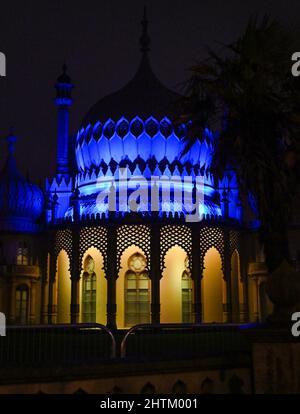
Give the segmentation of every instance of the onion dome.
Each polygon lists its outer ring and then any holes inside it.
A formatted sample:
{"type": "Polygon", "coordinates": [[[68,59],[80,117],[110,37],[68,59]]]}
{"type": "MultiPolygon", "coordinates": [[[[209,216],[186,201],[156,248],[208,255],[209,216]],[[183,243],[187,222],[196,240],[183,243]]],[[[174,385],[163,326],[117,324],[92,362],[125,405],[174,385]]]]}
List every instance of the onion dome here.
{"type": "Polygon", "coordinates": [[[177,162],[181,165],[199,165],[205,169],[209,167],[211,155],[212,136],[209,132],[195,144],[187,154],[181,156],[185,146],[184,138],[186,133],[185,125],[174,125],[172,121],[176,118],[179,107],[178,102],[181,96],[167,88],[158,80],[151,67],[148,54],[150,47],[150,40],[147,30],[148,22],[145,13],[142,22],[142,34],[140,40],[140,49],[142,53],[141,63],[133,79],[122,89],[99,100],[88,112],[84,118],[76,139],[75,150],[77,166],[80,173],[98,169],[103,165],[128,163],[137,164],[138,159],[142,159],[146,163],[154,164],[164,161],[170,164],[177,162]]]}
{"type": "Polygon", "coordinates": [[[134,118],[137,114],[138,108],[138,114],[144,121],[150,117],[160,119],[162,115],[166,116],[171,119],[176,115],[176,104],[180,96],[163,85],[153,73],[148,56],[150,41],[147,30],[148,23],[145,11],[142,23],[142,34],[140,40],[140,49],[142,53],[142,57],[139,68],[131,81],[124,87],[118,91],[103,98],[90,108],[83,120],[82,124],[83,128],[90,124],[94,125],[97,121],[104,122],[110,119],[115,121],[119,120],[122,116],[129,120],[134,118]]]}
{"type": "Polygon", "coordinates": [[[8,143],[8,157],[4,167],[0,174],[0,230],[5,231],[14,231],[31,232],[38,231],[39,227],[39,222],[42,216],[44,200],[43,193],[39,187],[30,183],[21,175],[17,169],[16,162],[14,156],[14,149],[16,137],[11,133],[6,139],[8,143]]]}
{"type": "Polygon", "coordinates": [[[94,124],[98,121],[105,122],[108,118],[117,121],[122,116],[128,119],[133,119],[137,114],[137,108],[140,118],[145,120],[152,116],[160,120],[161,115],[163,114],[171,119],[176,116],[176,104],[180,98],[180,95],[165,87],[157,78],[153,72],[147,54],[143,54],[140,65],[133,79],[124,87],[118,91],[103,98],[90,108],[83,120],[82,124],[83,128],[90,124],[94,124]]]}
{"type": "MultiPolygon", "coordinates": [[[[184,207],[181,199],[176,200],[173,196],[167,202],[160,195],[157,209],[160,218],[165,213],[174,217],[192,210],[195,202],[201,216],[219,217],[224,214],[231,217],[235,216],[235,202],[230,209],[222,198],[211,171],[211,162],[213,154],[215,135],[207,129],[187,151],[186,144],[186,125],[173,121],[178,119],[181,96],[165,87],[157,78],[153,72],[149,60],[150,40],[147,30],[148,21],[144,12],[140,42],[142,57],[138,70],[132,80],[120,90],[103,98],[93,105],[84,118],[76,137],[75,154],[78,171],[76,183],[80,192],[76,205],[69,207],[65,213],[65,218],[88,217],[108,214],[108,204],[98,194],[106,195],[115,189],[116,206],[109,210],[122,215],[133,211],[120,188],[124,188],[126,184],[132,185],[135,179],[141,177],[147,181],[142,184],[152,190],[154,185],[152,177],[179,179],[186,194],[194,188],[194,193],[186,197],[184,207]],[[195,201],[196,187],[200,196],[195,201]]],[[[152,214],[151,201],[146,197],[139,200],[138,212],[142,214],[148,212],[152,214]]],[[[222,187],[228,184],[231,199],[238,196],[236,191],[228,181],[222,187]]],[[[173,186],[181,187],[178,181],[173,186]]]]}

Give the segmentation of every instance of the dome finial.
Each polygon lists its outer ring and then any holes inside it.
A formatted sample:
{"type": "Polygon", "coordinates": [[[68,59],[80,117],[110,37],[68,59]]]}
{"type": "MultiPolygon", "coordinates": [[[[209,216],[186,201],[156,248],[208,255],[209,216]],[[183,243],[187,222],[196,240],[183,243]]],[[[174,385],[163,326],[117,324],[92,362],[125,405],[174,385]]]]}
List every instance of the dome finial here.
{"type": "Polygon", "coordinates": [[[66,84],[71,84],[71,79],[69,75],[67,73],[67,66],[65,62],[64,62],[62,66],[62,74],[57,78],[57,82],[59,83],[66,84]]]}
{"type": "Polygon", "coordinates": [[[148,32],[148,28],[147,9],[145,5],[144,8],[143,18],[141,22],[142,26],[142,34],[140,38],[140,43],[141,47],[140,49],[143,54],[148,54],[146,53],[150,51],[150,38],[148,32]]]}
{"type": "Polygon", "coordinates": [[[6,136],[6,140],[8,144],[8,152],[11,157],[14,153],[15,149],[16,136],[14,134],[14,128],[11,126],[9,130],[9,133],[7,137],[6,136]]]}

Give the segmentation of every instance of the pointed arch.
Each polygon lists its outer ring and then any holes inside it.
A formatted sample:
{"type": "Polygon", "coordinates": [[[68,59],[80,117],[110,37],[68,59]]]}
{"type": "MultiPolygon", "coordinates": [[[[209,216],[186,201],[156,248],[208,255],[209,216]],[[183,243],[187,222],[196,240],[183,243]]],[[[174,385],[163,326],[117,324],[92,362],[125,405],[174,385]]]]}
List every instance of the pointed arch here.
{"type": "Polygon", "coordinates": [[[104,261],[103,267],[106,267],[107,247],[107,237],[108,231],[104,226],[100,226],[94,227],[85,227],[81,229],[80,234],[80,253],[79,260],[83,266],[83,258],[89,248],[94,248],[101,253],[102,257],[103,257],[104,261]]]}
{"type": "Polygon", "coordinates": [[[56,269],[56,274],[55,283],[56,293],[55,297],[57,305],[57,323],[70,323],[70,314],[71,292],[71,283],[70,266],[70,262],[69,257],[66,251],[63,249],[57,254],[56,269]]]}
{"type": "Polygon", "coordinates": [[[236,248],[231,255],[231,292],[232,314],[232,322],[240,322],[240,311],[243,307],[244,297],[243,289],[245,289],[241,280],[240,271],[240,256],[236,248]]]}
{"type": "Polygon", "coordinates": [[[220,256],[222,269],[224,269],[224,238],[223,229],[216,227],[206,226],[200,229],[200,262],[204,267],[205,257],[210,248],[215,248],[218,252],[220,256]]]}
{"type": "Polygon", "coordinates": [[[69,265],[71,266],[72,262],[72,231],[68,229],[64,230],[59,230],[56,232],[55,239],[55,243],[54,250],[55,258],[56,262],[59,254],[60,254],[61,250],[65,251],[68,257],[69,261],[69,265]]]}
{"type": "Polygon", "coordinates": [[[121,258],[126,249],[131,246],[134,245],[140,246],[143,251],[146,258],[148,267],[150,267],[150,228],[147,226],[142,224],[134,225],[126,225],[119,226],[117,233],[117,262],[118,270],[121,266],[121,258]]]}
{"type": "Polygon", "coordinates": [[[97,247],[90,247],[82,254],[81,265],[81,275],[79,285],[80,320],[82,322],[94,322],[106,325],[106,315],[107,311],[106,307],[107,303],[107,281],[105,277],[104,266],[104,258],[102,253],[97,247]],[[92,261],[92,266],[89,265],[88,261],[92,261]]]}
{"type": "Polygon", "coordinates": [[[161,323],[182,323],[185,316],[186,318],[188,313],[187,311],[189,307],[191,311],[193,299],[193,282],[188,272],[186,263],[187,253],[183,247],[176,245],[167,250],[165,257],[163,258],[165,267],[160,282],[161,323]]]}
{"type": "Polygon", "coordinates": [[[165,267],[165,263],[164,261],[167,253],[171,248],[176,246],[181,248],[185,250],[187,256],[188,255],[190,267],[192,267],[192,235],[190,227],[183,225],[177,226],[179,225],[166,225],[161,228],[160,248],[161,252],[160,257],[160,261],[161,271],[163,271],[165,267]]]}
{"type": "Polygon", "coordinates": [[[202,294],[203,312],[203,322],[222,322],[223,320],[224,283],[223,277],[222,266],[222,262],[220,254],[215,247],[210,247],[212,248],[208,249],[204,257],[204,269],[202,281],[202,286],[201,290],[202,294]]]}

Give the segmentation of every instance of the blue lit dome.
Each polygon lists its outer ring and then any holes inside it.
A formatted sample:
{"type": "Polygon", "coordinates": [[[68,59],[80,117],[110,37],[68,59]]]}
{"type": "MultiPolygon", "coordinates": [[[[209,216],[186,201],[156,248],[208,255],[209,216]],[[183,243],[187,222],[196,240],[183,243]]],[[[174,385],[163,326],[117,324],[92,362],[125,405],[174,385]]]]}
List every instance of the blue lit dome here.
{"type": "Polygon", "coordinates": [[[0,226],[1,230],[14,231],[34,231],[38,229],[38,223],[42,216],[44,200],[43,194],[40,188],[30,183],[18,172],[14,156],[14,144],[16,139],[12,134],[7,139],[9,147],[9,154],[5,165],[0,174],[0,226]]]}
{"type": "Polygon", "coordinates": [[[181,156],[185,146],[184,138],[186,131],[185,124],[177,125],[172,122],[177,115],[179,95],[165,87],[156,77],[152,71],[148,56],[144,54],[139,68],[133,79],[121,90],[103,98],[94,105],[88,112],[77,135],[75,150],[78,169],[80,173],[91,172],[105,166],[113,164],[123,165],[130,165],[133,169],[137,163],[147,163],[155,168],[155,164],[163,163],[171,165],[176,163],[179,168],[186,165],[197,166],[205,170],[209,168],[211,159],[213,136],[207,129],[205,136],[196,142],[187,154],[181,156]]]}
{"type": "Polygon", "coordinates": [[[181,165],[188,161],[198,165],[202,145],[196,145],[192,153],[179,160],[180,154],[183,148],[183,138],[185,134],[185,125],[173,126],[172,121],[177,118],[178,112],[180,95],[169,89],[160,82],[152,70],[148,56],[150,41],[147,30],[148,22],[145,15],[142,22],[143,31],[140,40],[142,58],[138,70],[130,82],[118,91],[101,99],[91,107],[83,119],[80,130],[78,131],[75,150],[78,169],[80,173],[90,172],[106,165],[115,164],[122,166],[129,165],[133,170],[137,163],[141,161],[153,166],[163,160],[170,164],[177,160],[181,165]]]}
{"type": "MultiPolygon", "coordinates": [[[[222,204],[224,188],[227,187],[226,193],[231,200],[232,208],[228,215],[238,219],[236,204],[238,200],[238,190],[235,175],[232,173],[217,183],[210,171],[214,147],[215,135],[206,128],[204,135],[198,138],[188,152],[184,152],[186,145],[186,125],[174,121],[178,116],[180,95],[170,90],[159,81],[152,70],[148,55],[150,41],[147,32],[147,22],[144,18],[141,42],[142,59],[136,74],[128,84],[118,91],[101,99],[91,107],[84,117],[77,135],[75,145],[75,155],[78,171],[75,184],[80,195],[80,209],[76,214],[88,216],[108,213],[108,204],[98,202],[98,192],[110,188],[112,182],[116,183],[117,191],[123,186],[125,181],[120,178],[120,171],[126,168],[126,183],[137,177],[144,177],[150,182],[153,176],[162,177],[179,177],[183,182],[185,177],[191,178],[192,184],[183,184],[185,189],[194,185],[201,176],[204,197],[204,201],[199,204],[202,216],[222,217],[224,210],[222,204]]],[[[187,213],[173,197],[172,201],[165,203],[160,197],[159,215],[166,211],[173,215],[187,213]]],[[[118,206],[115,211],[129,213],[133,210],[122,204],[121,196],[119,192],[117,196],[118,206]]],[[[70,206],[66,212],[64,217],[72,217],[74,207],[70,206]]],[[[140,211],[150,211],[145,200],[145,206],[140,211]]],[[[150,192],[152,183],[147,186],[150,192]]]]}

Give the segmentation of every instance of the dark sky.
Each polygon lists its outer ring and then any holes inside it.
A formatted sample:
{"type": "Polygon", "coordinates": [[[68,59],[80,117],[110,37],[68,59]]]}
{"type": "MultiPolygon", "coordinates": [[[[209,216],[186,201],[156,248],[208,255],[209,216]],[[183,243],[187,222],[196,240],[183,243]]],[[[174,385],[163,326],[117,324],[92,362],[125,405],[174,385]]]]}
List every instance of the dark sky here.
{"type": "MultiPolygon", "coordinates": [[[[28,170],[31,178],[41,178],[55,171],[56,132],[56,109],[52,101],[55,94],[53,86],[61,70],[62,63],[66,61],[69,73],[76,87],[73,92],[74,102],[70,116],[71,132],[75,132],[88,108],[101,97],[123,86],[134,74],[140,59],[138,40],[140,35],[140,24],[144,3],[148,8],[149,30],[151,37],[151,59],[153,68],[159,78],[172,89],[178,89],[178,84],[187,78],[187,68],[196,60],[205,56],[205,46],[214,46],[218,40],[226,44],[235,39],[245,26],[250,15],[256,12],[263,14],[268,13],[290,26],[300,22],[300,0],[143,0],[87,0],[78,2],[66,0],[38,1],[11,1],[1,2],[0,17],[0,51],[5,53],[7,58],[7,78],[0,78],[0,136],[5,136],[11,124],[20,138],[17,147],[17,156],[20,169],[24,173],[28,170]]],[[[6,156],[5,144],[0,142],[0,166],[6,156]]]]}

